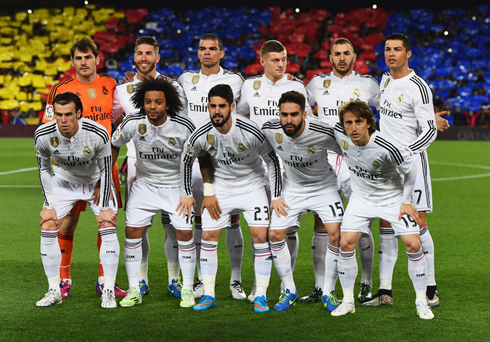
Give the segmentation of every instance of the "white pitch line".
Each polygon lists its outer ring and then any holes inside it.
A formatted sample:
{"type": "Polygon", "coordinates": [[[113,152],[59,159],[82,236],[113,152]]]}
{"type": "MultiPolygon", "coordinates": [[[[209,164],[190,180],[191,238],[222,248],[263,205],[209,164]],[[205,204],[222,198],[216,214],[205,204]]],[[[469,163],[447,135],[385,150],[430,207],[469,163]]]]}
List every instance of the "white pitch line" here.
{"type": "Polygon", "coordinates": [[[490,173],[486,173],[488,174],[475,175],[467,176],[451,177],[445,178],[440,178],[432,179],[432,181],[443,181],[454,180],[469,179],[486,177],[490,177],[490,173]]]}
{"type": "Polygon", "coordinates": [[[0,172],[0,175],[3,175],[17,173],[29,171],[37,170],[37,167],[32,167],[34,168],[27,168],[15,170],[8,171],[2,172],[0,172]]]}
{"type": "Polygon", "coordinates": [[[468,164],[454,163],[444,162],[430,161],[429,164],[436,164],[441,165],[456,166],[463,167],[476,168],[489,169],[490,171],[490,166],[482,165],[468,164]]]}
{"type": "MultiPolygon", "coordinates": [[[[14,170],[2,172],[0,172],[0,175],[4,175],[18,173],[29,171],[37,170],[39,168],[35,167],[31,167],[33,168],[27,168],[14,170]]],[[[119,156],[117,160],[127,158],[124,156],[119,156]]]]}

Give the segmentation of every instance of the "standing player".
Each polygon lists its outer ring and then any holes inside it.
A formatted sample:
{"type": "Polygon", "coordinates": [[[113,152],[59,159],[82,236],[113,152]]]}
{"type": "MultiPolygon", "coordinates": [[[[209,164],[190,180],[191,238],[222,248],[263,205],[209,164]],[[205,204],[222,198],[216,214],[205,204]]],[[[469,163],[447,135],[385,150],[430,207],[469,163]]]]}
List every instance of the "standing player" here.
{"type": "MultiPolygon", "coordinates": [[[[350,100],[359,99],[375,107],[379,107],[379,83],[372,77],[368,75],[363,75],[353,70],[353,65],[356,59],[352,43],[347,38],[339,38],[332,43],[330,54],[330,60],[333,66],[333,72],[314,76],[306,86],[309,102],[312,107],[317,106],[318,118],[322,121],[327,123],[333,127],[338,121],[338,109],[350,100]]],[[[316,281],[315,290],[307,296],[302,298],[302,302],[309,302],[318,300],[324,277],[324,261],[326,242],[328,237],[319,218],[315,215],[315,229],[312,241],[312,254],[316,281]]],[[[373,257],[374,259],[374,241],[370,230],[360,238],[358,247],[362,270],[361,287],[358,298],[361,303],[371,299],[373,257]]],[[[348,201],[351,193],[350,176],[342,156],[330,150],[328,156],[329,163],[334,167],[337,178],[338,186],[348,201]]]]}
{"type": "Polygon", "coordinates": [[[185,214],[189,215],[195,202],[192,197],[191,169],[194,159],[199,156],[209,155],[215,175],[208,174],[208,170],[203,170],[204,188],[204,196],[202,212],[203,223],[202,250],[200,259],[205,295],[193,310],[206,310],[216,306],[215,291],[215,284],[218,265],[217,245],[222,229],[228,227],[231,215],[243,212],[250,228],[255,250],[254,269],[256,281],[256,297],[254,303],[254,312],[268,312],[266,293],[270,277],[272,261],[267,235],[269,223],[269,202],[265,187],[265,173],[261,158],[268,164],[272,198],[277,199],[281,194],[281,178],[278,158],[257,126],[249,120],[232,114],[235,105],[231,86],[221,84],[212,88],[209,93],[208,104],[210,118],[197,128],[188,140],[183,162],[184,173],[182,178],[183,196],[179,205],[181,211],[185,214]]]}
{"type": "Polygon", "coordinates": [[[192,307],[195,303],[193,289],[196,250],[192,234],[192,215],[185,218],[180,217],[175,210],[181,197],[180,178],[180,161],[185,142],[195,128],[191,120],[177,114],[183,107],[173,81],[160,77],[155,79],[150,77],[137,85],[131,100],[135,108],[141,109],[139,113],[134,113],[126,117],[112,137],[113,158],[117,157],[120,147],[132,140],[135,146],[137,159],[136,168],[136,179],[132,185],[128,197],[126,212],[126,235],[124,251],[129,284],[128,294],[119,304],[124,307],[129,307],[142,302],[139,284],[139,278],[142,256],[142,237],[146,227],[150,225],[153,216],[159,212],[166,212],[170,216],[177,237],[179,252],[179,261],[183,276],[183,285],[180,307],[192,307]]]}
{"type": "MultiPolygon", "coordinates": [[[[213,34],[204,34],[199,41],[198,55],[202,68],[198,71],[185,71],[178,79],[184,90],[187,101],[187,113],[194,123],[198,126],[209,117],[207,104],[209,90],[217,84],[228,84],[232,89],[235,102],[239,99],[243,80],[242,76],[222,68],[219,64],[224,55],[223,44],[220,38],[213,34]]],[[[241,270],[243,255],[243,237],[240,225],[239,215],[232,215],[230,229],[227,229],[227,244],[231,268],[230,291],[234,299],[246,299],[241,280],[241,270]]],[[[197,203],[197,208],[201,207],[203,187],[198,163],[195,162],[193,172],[193,190],[197,203]]],[[[198,261],[201,248],[201,219],[199,209],[196,213],[194,236],[197,248],[197,255],[198,261]]],[[[194,293],[197,299],[203,296],[203,289],[200,265],[198,262],[198,281],[194,293]]]]}
{"type": "MultiPolygon", "coordinates": [[[[389,140],[408,147],[414,154],[414,160],[418,167],[417,177],[412,196],[420,218],[420,241],[427,259],[427,294],[429,306],[433,307],[438,305],[439,301],[434,274],[434,244],[427,227],[426,212],[432,212],[432,193],[429,167],[426,149],[436,139],[437,131],[431,90],[422,78],[415,74],[413,70],[408,68],[408,61],[412,54],[409,39],[405,35],[397,33],[387,37],[385,45],[385,62],[390,69],[390,73],[386,73],[381,80],[380,115],[380,131],[389,140]]],[[[392,226],[386,220],[380,220],[380,226],[381,236],[386,235],[385,231],[390,232],[394,242],[383,249],[383,257],[385,262],[380,262],[380,288],[378,294],[370,301],[362,304],[368,306],[375,306],[393,303],[392,286],[392,276],[398,252],[398,246],[394,238],[392,226]]]]}
{"type": "MultiPolygon", "coordinates": [[[[154,37],[145,36],[137,39],[135,45],[134,61],[137,71],[133,78],[130,82],[118,85],[116,89],[123,111],[127,115],[138,112],[131,101],[131,96],[134,94],[136,85],[148,77],[166,77],[157,73],[156,66],[160,59],[158,42],[154,37]]],[[[164,250],[167,259],[168,279],[167,293],[180,297],[181,291],[181,285],[179,281],[179,263],[177,238],[174,229],[171,225],[167,214],[162,214],[162,223],[165,230],[164,250]]],[[[142,250],[142,254],[139,284],[141,295],[146,295],[149,291],[148,274],[148,259],[150,250],[150,246],[148,238],[148,227],[144,228],[141,246],[142,250]]],[[[136,152],[134,146],[133,141],[127,142],[127,170],[126,193],[129,194],[132,183],[136,175],[136,152]]],[[[176,87],[179,92],[182,102],[186,104],[185,96],[181,87],[177,82],[172,80],[172,84],[176,87]]]]}
{"type": "Polygon", "coordinates": [[[432,319],[434,316],[427,304],[426,296],[427,276],[427,261],[419,240],[419,216],[411,201],[417,170],[411,150],[391,143],[375,130],[375,121],[373,113],[365,102],[358,100],[349,102],[339,110],[340,123],[335,126],[335,135],[338,143],[342,148],[344,157],[350,171],[353,191],[342,222],[340,248],[340,255],[338,263],[339,274],[344,294],[342,304],[332,312],[332,316],[340,316],[355,312],[353,289],[358,270],[355,249],[360,236],[368,230],[373,220],[377,217],[390,223],[398,237],[404,243],[408,258],[408,271],[416,293],[416,305],[417,313],[421,319],[432,319]],[[399,173],[405,175],[403,180],[399,173]]]}
{"type": "MultiPolygon", "coordinates": [[[[271,119],[277,118],[279,114],[278,103],[279,99],[283,93],[292,90],[296,90],[306,97],[307,93],[303,83],[298,80],[289,80],[286,73],[287,63],[287,51],[283,44],[276,40],[269,40],[262,45],[260,52],[260,62],[264,69],[264,74],[260,76],[251,77],[244,82],[241,92],[241,96],[236,109],[237,113],[245,116],[257,123],[259,127],[271,119]]],[[[298,252],[299,240],[297,231],[300,226],[290,227],[287,236],[287,242],[289,251],[291,255],[291,265],[293,272],[298,252]]],[[[254,295],[253,290],[248,299],[253,303],[254,295]]],[[[308,116],[311,116],[311,108],[307,109],[308,116]]],[[[280,288],[282,293],[284,289],[280,288]]]]}
{"type": "MultiPolygon", "coordinates": [[[[115,79],[98,75],[95,70],[99,62],[98,49],[94,42],[89,37],[83,37],[75,42],[71,49],[72,66],[76,69],[76,74],[68,79],[53,86],[50,91],[47,102],[46,110],[43,120],[43,124],[54,119],[53,101],[56,95],[66,92],[72,92],[79,96],[85,108],[84,117],[100,123],[110,135],[112,118],[116,119],[121,113],[121,109],[118,105],[118,101],[114,101],[115,79]]],[[[58,234],[58,240],[62,252],[61,271],[61,290],[63,298],[68,298],[72,287],[71,274],[71,265],[74,233],[79,219],[80,212],[85,210],[86,203],[80,201],[64,219],[58,234]]],[[[104,275],[102,266],[99,262],[99,276],[96,288],[96,292],[100,294],[104,285],[104,275]]],[[[119,192],[119,180],[116,166],[112,172],[116,188],[119,192]]],[[[116,297],[123,297],[127,294],[116,285],[115,291],[116,297]]],[[[101,238],[99,234],[97,244],[100,251],[101,238]]],[[[59,169],[55,165],[54,172],[59,169]]]]}
{"type": "Polygon", "coordinates": [[[86,118],[82,118],[83,106],[78,96],[69,91],[56,96],[52,102],[55,120],[40,126],[35,133],[34,142],[38,164],[39,176],[44,197],[44,205],[41,214],[41,256],[49,285],[49,289],[44,298],[37,302],[37,306],[48,306],[61,303],[60,274],[61,252],[57,239],[59,226],[79,199],[88,202],[96,217],[102,239],[100,251],[100,259],[105,272],[105,286],[103,290],[101,307],[106,308],[116,308],[114,289],[120,249],[116,234],[117,204],[114,194],[111,194],[111,163],[110,138],[104,127],[86,118]],[[52,176],[50,158],[54,158],[58,166],[56,176],[52,176]],[[100,187],[96,187],[96,182],[100,182],[100,187]]]}
{"type": "Polygon", "coordinates": [[[299,225],[301,213],[307,210],[315,211],[320,217],[326,231],[328,232],[327,251],[324,257],[324,284],[320,284],[323,291],[322,301],[325,308],[331,312],[339,305],[334,293],[336,281],[338,277],[337,263],[340,234],[340,224],[343,214],[342,199],[338,192],[335,174],[328,163],[327,150],[341,151],[335,140],[333,129],[327,124],[314,120],[307,120],[305,108],[306,99],[304,95],[296,91],[289,91],[282,94],[278,102],[279,110],[279,119],[273,119],[265,123],[262,127],[262,131],[269,142],[274,148],[283,161],[284,173],[284,189],[282,198],[271,202],[272,218],[269,234],[271,249],[275,267],[281,278],[285,290],[274,309],[280,311],[289,309],[291,305],[298,301],[298,294],[294,283],[290,257],[285,240],[288,227],[299,225]]]}

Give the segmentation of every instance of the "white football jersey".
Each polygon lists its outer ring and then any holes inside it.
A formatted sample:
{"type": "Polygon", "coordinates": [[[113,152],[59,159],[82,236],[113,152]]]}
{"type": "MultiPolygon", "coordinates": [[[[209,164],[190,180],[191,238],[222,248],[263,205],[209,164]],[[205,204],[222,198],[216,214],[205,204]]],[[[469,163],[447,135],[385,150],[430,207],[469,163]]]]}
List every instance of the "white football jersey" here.
{"type": "Polygon", "coordinates": [[[94,184],[101,180],[101,205],[103,210],[109,207],[110,194],[112,181],[111,173],[112,169],[112,163],[110,138],[105,128],[101,125],[89,119],[82,118],[78,120],[79,130],[74,136],[68,139],[59,132],[56,120],[43,124],[36,129],[34,136],[34,143],[40,176],[41,185],[45,199],[45,208],[54,209],[54,200],[53,186],[51,178],[51,166],[50,157],[54,158],[58,165],[56,169],[56,177],[71,183],[80,184],[94,184]]]}
{"type": "Polygon", "coordinates": [[[279,160],[274,151],[256,124],[245,118],[231,115],[232,127],[227,134],[222,134],[214,128],[210,119],[197,128],[188,140],[182,161],[184,169],[182,180],[183,193],[188,196],[192,195],[192,164],[195,158],[208,154],[214,168],[214,186],[215,192],[234,193],[239,193],[251,191],[266,185],[265,176],[265,171],[262,160],[267,164],[272,198],[276,199],[281,197],[281,180],[279,160]]]}
{"type": "MultiPolygon", "coordinates": [[[[123,112],[126,116],[130,114],[140,112],[137,108],[136,109],[131,101],[131,98],[135,91],[135,86],[141,82],[135,75],[133,80],[134,81],[122,84],[116,86],[116,93],[119,99],[120,104],[122,108],[123,112]]],[[[182,101],[183,109],[179,114],[183,115],[187,115],[187,104],[186,100],[185,95],[182,88],[179,83],[175,80],[167,76],[162,75],[157,72],[155,77],[163,77],[171,81],[179,93],[181,101],[182,101]]],[[[136,152],[133,143],[127,143],[127,156],[134,158],[136,158],[136,152]]]]}
{"type": "Polygon", "coordinates": [[[241,115],[249,115],[251,120],[257,123],[261,127],[266,122],[279,116],[279,110],[278,103],[282,94],[288,91],[295,90],[303,94],[306,100],[306,111],[308,116],[312,117],[311,109],[308,105],[306,88],[301,80],[288,80],[286,75],[281,79],[274,83],[264,75],[249,78],[244,82],[241,93],[241,96],[236,108],[236,112],[241,115]]]}
{"type": "Polygon", "coordinates": [[[199,125],[207,119],[209,119],[209,112],[207,107],[208,101],[208,94],[210,89],[219,84],[226,84],[230,86],[233,92],[235,103],[239,99],[243,82],[243,76],[220,67],[220,71],[218,73],[207,76],[201,73],[201,71],[194,71],[190,70],[186,71],[180,76],[178,80],[184,91],[187,101],[187,114],[193,121],[197,125],[199,125]]]}
{"type": "Polygon", "coordinates": [[[301,135],[294,139],[285,134],[281,125],[280,119],[273,119],[262,125],[262,131],[269,142],[283,161],[284,172],[283,177],[283,192],[296,196],[314,196],[338,190],[336,177],[327,159],[327,150],[331,150],[342,153],[335,139],[333,128],[327,124],[316,120],[305,120],[305,129],[301,135]]]}
{"type": "Polygon", "coordinates": [[[339,122],[335,127],[335,136],[338,143],[342,149],[342,153],[348,166],[351,177],[352,191],[364,200],[375,206],[379,206],[388,205],[402,200],[404,188],[402,176],[398,173],[398,169],[402,174],[406,174],[412,169],[413,163],[413,159],[412,152],[408,149],[390,142],[381,134],[377,131],[372,134],[368,143],[364,146],[356,146],[344,132],[342,127],[339,122]]]}
{"type": "Polygon", "coordinates": [[[333,127],[339,121],[338,116],[338,109],[347,102],[352,100],[359,99],[371,106],[379,108],[379,84],[372,76],[360,74],[354,70],[351,74],[342,78],[335,76],[333,72],[316,75],[309,81],[306,87],[308,95],[308,100],[311,107],[317,106],[318,118],[322,121],[327,123],[333,127]]]}
{"type": "Polygon", "coordinates": [[[172,117],[168,116],[166,121],[161,126],[154,126],[149,122],[145,113],[134,113],[125,117],[121,124],[114,133],[112,137],[112,144],[117,147],[121,147],[132,139],[136,150],[136,178],[141,181],[157,187],[178,187],[181,185],[180,176],[180,162],[183,148],[187,139],[195,128],[191,120],[185,116],[177,115],[172,117]]]}
{"type": "Polygon", "coordinates": [[[385,73],[382,78],[380,87],[381,91],[380,104],[379,110],[380,114],[380,130],[386,138],[393,142],[398,142],[403,146],[407,146],[415,153],[419,153],[425,151],[430,144],[436,139],[437,133],[433,103],[432,93],[425,81],[421,78],[412,70],[409,75],[399,79],[393,79],[390,73],[385,73]]]}

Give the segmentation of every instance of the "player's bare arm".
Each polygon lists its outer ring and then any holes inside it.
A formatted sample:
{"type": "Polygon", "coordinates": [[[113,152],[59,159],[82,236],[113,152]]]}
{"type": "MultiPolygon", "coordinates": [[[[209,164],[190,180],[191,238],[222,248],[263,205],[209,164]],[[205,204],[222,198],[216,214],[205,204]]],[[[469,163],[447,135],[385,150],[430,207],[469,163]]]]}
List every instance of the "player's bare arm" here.
{"type": "Polygon", "coordinates": [[[284,216],[288,216],[288,214],[286,208],[290,210],[290,206],[286,203],[282,197],[279,198],[271,201],[270,210],[271,208],[271,214],[274,210],[279,218],[280,216],[281,218],[281,214],[284,216]]]}
{"type": "Polygon", "coordinates": [[[135,76],[136,76],[136,72],[128,71],[125,76],[125,77],[121,83],[122,84],[126,83],[131,82],[133,81],[135,76]]]}

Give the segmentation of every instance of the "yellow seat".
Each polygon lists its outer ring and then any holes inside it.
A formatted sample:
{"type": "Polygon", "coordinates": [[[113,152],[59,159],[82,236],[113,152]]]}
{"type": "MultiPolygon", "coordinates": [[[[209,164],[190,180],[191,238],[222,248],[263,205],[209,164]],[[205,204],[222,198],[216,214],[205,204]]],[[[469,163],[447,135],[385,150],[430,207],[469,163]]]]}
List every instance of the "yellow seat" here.
{"type": "Polygon", "coordinates": [[[21,103],[20,101],[20,105],[19,107],[21,111],[25,113],[29,110],[30,106],[30,105],[31,104],[26,101],[22,101],[21,103]]]}
{"type": "Polygon", "coordinates": [[[35,74],[31,74],[32,86],[35,88],[45,88],[46,84],[43,75],[35,74]]]}
{"type": "Polygon", "coordinates": [[[28,100],[28,97],[26,92],[22,91],[21,91],[16,94],[15,99],[20,102],[20,101],[24,101],[28,100]]]}
{"type": "Polygon", "coordinates": [[[115,12],[113,15],[113,17],[118,18],[125,18],[125,13],[123,12],[115,12]]]}
{"type": "Polygon", "coordinates": [[[25,20],[27,17],[27,12],[17,12],[15,15],[15,20],[17,21],[21,21],[21,22],[25,20]]]}
{"type": "Polygon", "coordinates": [[[68,16],[73,16],[75,12],[75,8],[71,6],[68,6],[63,8],[63,15],[68,16]]]}
{"type": "Polygon", "coordinates": [[[12,110],[15,108],[20,106],[19,102],[15,100],[11,99],[6,100],[2,101],[2,109],[11,110],[12,110]]]}
{"type": "Polygon", "coordinates": [[[44,70],[44,74],[47,75],[52,76],[56,76],[58,75],[58,71],[57,68],[52,67],[48,67],[44,70]]]}
{"type": "Polygon", "coordinates": [[[43,110],[43,105],[41,101],[34,101],[30,103],[30,108],[33,108],[34,111],[39,111],[43,110]]]}

